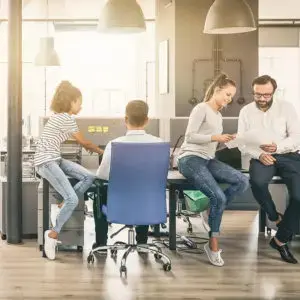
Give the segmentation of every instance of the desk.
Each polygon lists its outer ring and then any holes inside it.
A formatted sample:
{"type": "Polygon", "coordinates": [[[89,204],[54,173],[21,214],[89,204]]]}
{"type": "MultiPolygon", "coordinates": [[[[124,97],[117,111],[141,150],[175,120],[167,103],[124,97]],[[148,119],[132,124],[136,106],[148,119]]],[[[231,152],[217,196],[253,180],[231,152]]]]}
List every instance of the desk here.
{"type": "MultiPolygon", "coordinates": [[[[177,171],[169,171],[168,176],[167,183],[167,187],[169,194],[169,250],[176,250],[176,211],[177,205],[176,190],[180,190],[187,189],[192,190],[196,188],[189,184],[186,178],[177,171]]],[[[49,184],[47,180],[43,179],[43,207],[49,207],[49,184]]],[[[48,230],[49,224],[49,210],[45,209],[43,211],[43,231],[48,230]]],[[[96,170],[89,170],[94,174],[96,173],[96,170]]],[[[44,252],[42,256],[45,256],[44,252]]]]}
{"type": "MultiPolygon", "coordinates": [[[[168,176],[167,183],[167,187],[169,195],[169,250],[176,250],[176,211],[177,205],[176,190],[195,190],[194,186],[188,183],[187,179],[181,174],[176,170],[172,170],[174,171],[169,171],[168,176]]],[[[44,180],[44,193],[43,197],[44,203],[44,207],[48,207],[48,202],[49,200],[47,196],[49,192],[49,186],[47,180],[44,180]]],[[[49,212],[46,210],[43,211],[44,215],[43,218],[44,230],[47,230],[49,225],[49,212]]],[[[260,229],[265,228],[266,222],[266,217],[264,212],[260,210],[260,229]]],[[[272,183],[281,183],[282,181],[280,177],[274,175],[272,183]]],[[[89,170],[95,174],[97,170],[89,170]]],[[[248,175],[246,172],[245,174],[247,177],[248,175]]]]}
{"type": "Polygon", "coordinates": [[[168,172],[167,188],[169,192],[169,249],[172,250],[176,250],[176,209],[177,205],[176,200],[176,190],[184,190],[182,189],[191,190],[195,190],[195,187],[188,183],[187,179],[181,174],[177,170],[173,170],[168,172]]]}
{"type": "MultiPolygon", "coordinates": [[[[187,179],[181,174],[177,171],[169,171],[168,176],[168,185],[167,187],[169,191],[169,250],[176,250],[176,190],[196,190],[194,186],[188,183],[187,179]]],[[[259,231],[264,233],[266,225],[266,215],[263,210],[259,208],[259,231]]],[[[274,176],[270,184],[282,184],[283,182],[280,176],[274,176]]],[[[247,176],[249,176],[249,173],[243,173],[247,176]]],[[[253,198],[251,190],[249,187],[249,193],[250,191],[253,198]]]]}

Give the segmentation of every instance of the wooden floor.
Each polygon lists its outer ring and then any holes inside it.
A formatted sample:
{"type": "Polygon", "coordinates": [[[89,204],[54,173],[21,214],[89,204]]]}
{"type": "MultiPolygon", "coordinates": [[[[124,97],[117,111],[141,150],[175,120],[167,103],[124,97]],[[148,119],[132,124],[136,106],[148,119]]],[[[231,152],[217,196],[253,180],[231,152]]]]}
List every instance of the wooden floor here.
{"type": "MultiPolygon", "coordinates": [[[[100,258],[94,265],[89,267],[86,262],[86,255],[93,240],[93,233],[86,233],[86,249],[84,255],[74,252],[59,252],[56,261],[49,261],[42,258],[37,248],[35,241],[27,241],[21,246],[8,245],[3,241],[0,246],[0,299],[105,299],[109,300],[146,299],[214,299],[218,300],[251,299],[300,299],[300,265],[291,265],[281,262],[276,252],[268,247],[269,237],[258,236],[257,227],[257,214],[253,212],[247,212],[227,211],[223,220],[223,231],[221,241],[225,266],[221,268],[215,267],[209,264],[204,254],[193,254],[184,252],[172,253],[166,250],[172,260],[172,271],[168,273],[163,272],[160,264],[156,263],[152,255],[140,256],[135,253],[131,254],[127,262],[128,270],[127,280],[121,279],[119,274],[120,252],[116,264],[109,256],[100,258]]],[[[295,242],[293,246],[295,254],[300,258],[299,243],[295,242]]],[[[184,231],[186,224],[179,220],[179,227],[184,231]]]]}

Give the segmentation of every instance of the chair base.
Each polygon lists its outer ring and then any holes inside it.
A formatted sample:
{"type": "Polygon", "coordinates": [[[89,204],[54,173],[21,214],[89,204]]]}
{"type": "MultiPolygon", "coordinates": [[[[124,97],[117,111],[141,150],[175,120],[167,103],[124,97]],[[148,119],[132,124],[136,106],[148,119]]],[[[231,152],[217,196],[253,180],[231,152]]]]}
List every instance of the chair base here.
{"type": "Polygon", "coordinates": [[[87,263],[94,263],[94,257],[95,253],[105,250],[110,250],[112,259],[117,257],[118,250],[125,250],[121,260],[120,271],[120,277],[124,273],[125,276],[127,276],[127,269],[126,264],[127,258],[129,254],[136,251],[140,253],[140,250],[146,250],[154,254],[155,259],[163,261],[163,267],[164,271],[171,271],[171,261],[169,257],[163,253],[161,249],[157,245],[153,244],[128,244],[121,242],[117,242],[112,245],[101,246],[91,250],[87,258],[87,263]]]}
{"type": "Polygon", "coordinates": [[[94,263],[94,259],[95,253],[103,253],[107,250],[110,250],[112,258],[116,259],[118,250],[125,250],[121,260],[120,271],[120,277],[124,273],[125,276],[127,276],[127,269],[126,264],[127,258],[130,253],[135,251],[140,252],[140,250],[146,250],[154,254],[155,259],[163,261],[163,268],[166,272],[171,270],[171,261],[169,257],[162,252],[161,248],[154,244],[138,244],[134,243],[134,231],[132,226],[124,226],[119,230],[115,233],[111,235],[111,239],[112,238],[121,231],[129,227],[128,238],[128,243],[118,241],[111,245],[102,246],[96,247],[91,250],[87,258],[87,263],[94,263]]]}

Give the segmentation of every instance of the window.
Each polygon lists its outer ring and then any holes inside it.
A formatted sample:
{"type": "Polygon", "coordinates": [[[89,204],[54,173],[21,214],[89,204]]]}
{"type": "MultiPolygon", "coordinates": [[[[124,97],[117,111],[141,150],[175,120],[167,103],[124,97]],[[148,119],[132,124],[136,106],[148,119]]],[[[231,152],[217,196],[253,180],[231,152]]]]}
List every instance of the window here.
{"type": "MultiPolygon", "coordinates": [[[[45,36],[46,22],[23,22],[23,114],[25,125],[31,124],[31,134],[35,136],[38,135],[38,117],[49,113],[50,102],[56,86],[62,80],[69,80],[81,89],[83,96],[83,109],[80,116],[123,116],[126,103],[131,99],[147,99],[150,109],[150,115],[155,115],[155,69],[154,65],[155,53],[155,22],[147,22],[147,32],[137,35],[102,35],[93,30],[82,30],[73,26],[73,30],[55,30],[55,48],[60,58],[61,66],[57,67],[38,67],[33,64],[35,56],[39,51],[39,36],[45,36]]],[[[0,27],[0,85],[0,95],[4,103],[0,109],[1,122],[0,127],[0,137],[6,136],[7,120],[7,23],[3,22],[0,27]]],[[[48,24],[48,28],[53,26],[52,24],[48,24]]]]}
{"type": "Polygon", "coordinates": [[[300,116],[300,89],[299,85],[300,77],[300,52],[299,48],[288,48],[282,47],[278,48],[272,47],[260,47],[259,50],[259,71],[260,75],[267,74],[273,77],[277,81],[278,87],[275,97],[278,101],[283,100],[292,102],[300,116]]]}

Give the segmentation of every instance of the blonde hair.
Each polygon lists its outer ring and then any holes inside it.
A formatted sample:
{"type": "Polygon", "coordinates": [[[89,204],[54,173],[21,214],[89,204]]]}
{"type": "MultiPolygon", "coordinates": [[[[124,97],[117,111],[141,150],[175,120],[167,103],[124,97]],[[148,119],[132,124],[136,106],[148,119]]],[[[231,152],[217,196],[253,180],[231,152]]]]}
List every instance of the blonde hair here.
{"type": "Polygon", "coordinates": [[[126,107],[126,116],[130,125],[138,127],[141,126],[145,125],[146,122],[148,118],[148,104],[145,102],[141,100],[133,100],[128,103],[126,107]]]}
{"type": "Polygon", "coordinates": [[[218,88],[222,89],[228,85],[236,87],[236,82],[228,78],[226,74],[222,73],[218,75],[209,86],[206,91],[203,102],[207,102],[210,100],[214,93],[216,88],[218,88]]]}
{"type": "Polygon", "coordinates": [[[50,109],[56,113],[69,112],[70,112],[72,102],[75,102],[78,98],[82,97],[81,91],[76,87],[72,85],[69,81],[62,81],[57,87],[54,94],[51,104],[50,109]]]}

